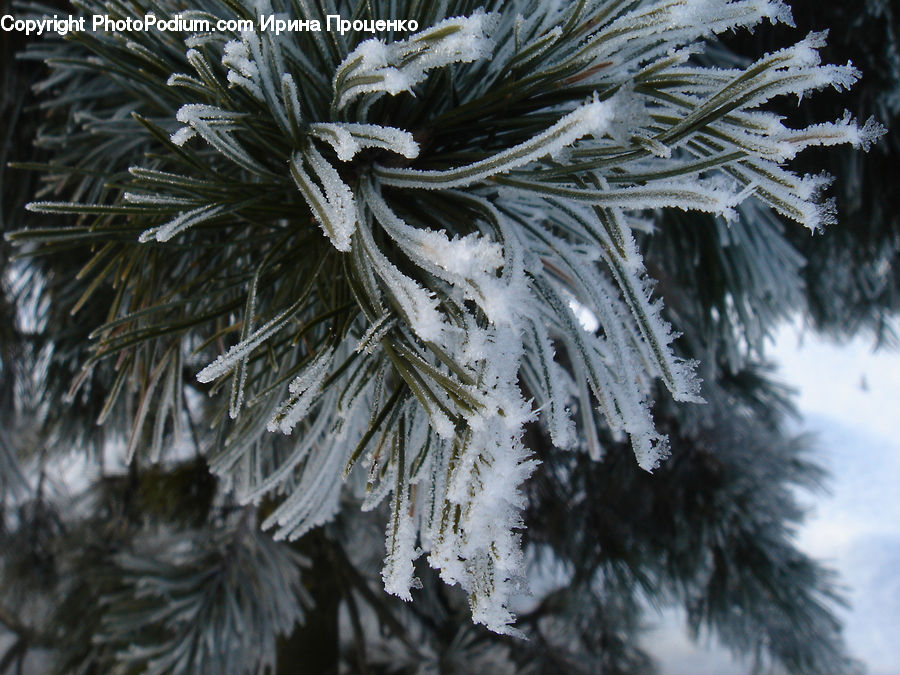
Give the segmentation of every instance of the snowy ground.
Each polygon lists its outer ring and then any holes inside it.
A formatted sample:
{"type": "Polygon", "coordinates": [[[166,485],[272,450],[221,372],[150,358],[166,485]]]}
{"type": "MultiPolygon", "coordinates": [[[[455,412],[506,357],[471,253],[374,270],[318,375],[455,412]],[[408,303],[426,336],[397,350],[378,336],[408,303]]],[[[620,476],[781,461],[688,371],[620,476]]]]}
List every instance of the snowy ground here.
{"type": "MultiPolygon", "coordinates": [[[[842,347],[808,334],[801,337],[796,328],[786,327],[778,335],[770,355],[780,364],[783,380],[798,388],[798,404],[804,419],[799,428],[817,434],[818,460],[831,472],[830,494],[804,498],[811,510],[807,523],[798,535],[801,548],[839,571],[846,587],[851,609],[839,612],[845,621],[845,635],[852,653],[866,664],[870,675],[900,675],[900,555],[900,434],[900,353],[882,350],[873,354],[871,340],[857,339],[842,347]]],[[[647,644],[660,661],[662,675],[734,675],[747,673],[747,666],[734,663],[727,652],[711,646],[694,647],[685,638],[682,619],[673,611],[662,616],[657,629],[647,635],[647,644]]]]}

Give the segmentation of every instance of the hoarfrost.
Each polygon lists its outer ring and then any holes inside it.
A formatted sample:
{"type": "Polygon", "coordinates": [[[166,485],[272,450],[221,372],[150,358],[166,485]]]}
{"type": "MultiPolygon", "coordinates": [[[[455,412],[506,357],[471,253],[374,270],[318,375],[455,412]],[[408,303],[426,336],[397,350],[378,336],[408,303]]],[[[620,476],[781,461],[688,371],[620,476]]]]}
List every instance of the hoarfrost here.
{"type": "Polygon", "coordinates": [[[388,150],[411,159],[418,156],[419,148],[411,133],[400,129],[368,124],[332,123],[312,124],[309,131],[317,137],[331,144],[341,161],[350,161],[362,149],[372,147],[388,150]]]}
{"type": "Polygon", "coordinates": [[[498,21],[498,15],[478,10],[472,16],[448,18],[406,40],[387,44],[376,38],[364,41],[338,65],[333,82],[335,109],[340,110],[362,95],[381,92],[393,95],[409,90],[423,79],[428,71],[457,62],[464,63],[474,61],[489,55],[493,43],[489,36],[498,21]]]}
{"type": "Polygon", "coordinates": [[[291,161],[291,173],[297,185],[320,224],[324,232],[338,251],[346,252],[350,250],[351,237],[356,228],[356,205],[352,190],[343,181],[332,165],[310,144],[304,152],[295,153],[291,161]],[[317,185],[305,170],[306,165],[311,169],[321,185],[317,185]]]}
{"type": "Polygon", "coordinates": [[[603,132],[615,114],[611,106],[598,100],[596,94],[593,99],[569,113],[548,129],[530,140],[478,162],[455,169],[440,171],[426,171],[410,169],[382,169],[378,174],[383,184],[422,189],[443,189],[469,185],[491,176],[524,166],[542,157],[551,156],[583,136],[603,132]]]}
{"type": "MultiPolygon", "coordinates": [[[[424,553],[446,583],[460,585],[469,595],[474,620],[497,632],[515,634],[509,598],[521,589],[522,485],[538,465],[521,440],[527,423],[539,420],[556,446],[604,456],[596,427],[603,423],[614,440],[630,440],[638,466],[652,472],[668,454],[668,439],[658,431],[651,412],[656,380],[678,401],[702,402],[695,363],[681,359],[632,230],[651,231],[649,211],[674,208],[714,214],[723,233],[743,214],[766,207],[814,230],[833,220],[834,204],[821,196],[827,177],[797,175],[783,165],[807,147],[847,143],[866,149],[885,132],[873,119],[861,126],[849,117],[794,130],[763,106],[775,97],[851,86],[860,75],[851,65],[822,65],[818,52],[826,37],[819,32],[742,68],[712,68],[692,59],[710,35],[767,22],[793,24],[788,6],[778,0],[641,0],[609,3],[554,3],[541,12],[507,11],[448,18],[402,41],[363,40],[326,76],[292,42],[249,31],[223,45],[227,83],[268,110],[291,144],[288,172],[351,278],[359,313],[304,350],[295,370],[249,403],[251,423],[240,410],[249,369],[267,342],[286,328],[303,308],[302,299],[253,331],[254,297],[240,341],[197,374],[204,383],[234,372],[236,431],[210,465],[233,480],[240,501],[257,501],[272,493],[287,495],[265,522],[281,538],[295,538],[335,516],[344,475],[365,509],[390,504],[383,578],[386,590],[408,601],[417,585],[413,562],[424,553]],[[522,133],[505,137],[503,127],[484,148],[465,148],[466,161],[452,148],[432,159],[422,135],[374,119],[379,96],[415,92],[433,70],[451,65],[470,75],[473,100],[508,74],[577,87],[579,99],[552,103],[526,115],[522,133]],[[276,466],[258,448],[265,430],[294,433],[295,443],[276,466]],[[565,40],[572,16],[583,22],[578,40],[565,40]],[[429,202],[452,204],[454,212],[413,207],[429,202]]],[[[247,114],[197,102],[180,108],[171,141],[183,147],[195,135],[250,175],[272,177],[271,169],[244,148],[247,114]]],[[[164,207],[169,219],[140,238],[164,241],[225,212],[223,204],[135,193],[128,195],[126,208],[164,207]]],[[[215,78],[203,55],[211,42],[186,55],[199,77],[178,74],[169,83],[192,90],[215,78]]],[[[168,185],[184,185],[183,177],[140,170],[168,185]]],[[[62,209],[62,205],[36,203],[31,210],[62,209]]],[[[316,33],[316,49],[333,49],[316,33]]]]}

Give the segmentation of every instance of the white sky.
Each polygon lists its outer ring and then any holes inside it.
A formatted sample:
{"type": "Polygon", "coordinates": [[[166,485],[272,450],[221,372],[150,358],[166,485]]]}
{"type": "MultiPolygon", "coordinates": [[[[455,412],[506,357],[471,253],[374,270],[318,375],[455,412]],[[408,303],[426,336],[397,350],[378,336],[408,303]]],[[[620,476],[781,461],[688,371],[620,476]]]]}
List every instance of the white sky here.
{"type": "MultiPolygon", "coordinates": [[[[852,608],[838,613],[845,620],[845,635],[852,654],[866,664],[870,675],[900,675],[900,475],[900,354],[884,350],[873,353],[871,339],[858,338],[845,345],[836,345],[811,334],[801,335],[795,326],[786,326],[776,337],[770,355],[779,365],[783,380],[798,389],[797,403],[804,419],[799,428],[816,434],[816,458],[831,474],[828,495],[803,495],[803,502],[809,505],[810,515],[798,536],[800,548],[840,572],[852,608]]],[[[648,635],[645,641],[651,653],[658,658],[662,675],[727,675],[747,673],[748,666],[735,664],[727,652],[714,646],[696,647],[685,638],[682,618],[675,611],[664,614],[657,629],[648,635]]]]}

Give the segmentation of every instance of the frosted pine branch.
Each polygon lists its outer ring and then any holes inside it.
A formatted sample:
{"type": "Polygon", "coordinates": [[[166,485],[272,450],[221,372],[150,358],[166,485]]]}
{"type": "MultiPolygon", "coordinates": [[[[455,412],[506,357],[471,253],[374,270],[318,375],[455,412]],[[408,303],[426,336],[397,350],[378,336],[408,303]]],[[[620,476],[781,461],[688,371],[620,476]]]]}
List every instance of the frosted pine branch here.
{"type": "MultiPolygon", "coordinates": [[[[278,504],[264,522],[280,538],[296,538],[333,518],[346,491],[366,510],[388,503],[384,584],[393,595],[415,600],[413,562],[422,553],[445,581],[466,589],[474,620],[497,632],[516,633],[509,599],[521,590],[523,485],[537,465],[523,439],[528,424],[541,424],[555,445],[602,457],[601,437],[630,439],[637,463],[649,472],[667,458],[669,443],[652,419],[657,380],[680,402],[703,401],[695,362],[685,359],[641,254],[647,219],[675,209],[713,214],[720,228],[756,226],[742,217],[768,209],[815,230],[833,221],[833,205],[821,196],[828,178],[796,175],[786,164],[807,147],[849,144],[866,150],[885,132],[873,119],[861,126],[849,117],[792,130],[768,108],[772,99],[852,86],[860,74],[850,65],[822,65],[818,52],[826,37],[817,33],[741,68],[714,68],[697,59],[707,37],[768,22],[791,24],[790,10],[779,0],[655,0],[543,3],[515,0],[490,13],[471,2],[450,3],[460,14],[444,17],[441,3],[392,3],[422,19],[423,30],[411,35],[274,35],[269,32],[187,35],[183,56],[159,33],[143,33],[141,46],[119,34],[84,42],[93,56],[52,62],[60,81],[86,70],[109,83],[111,107],[74,116],[90,129],[123,124],[120,97],[141,102],[129,127],[137,141],[115,149],[102,188],[69,190],[71,201],[32,203],[32,212],[76,214],[82,219],[69,229],[28,231],[35,243],[77,242],[107,245],[89,267],[92,292],[109,278],[119,294],[107,323],[101,325],[82,382],[110,356],[144,378],[128,451],[137,451],[144,424],[153,425],[155,453],[184,399],[173,365],[196,351],[197,382],[215,395],[230,382],[231,394],[211,419],[224,439],[208,463],[245,504],[272,497],[278,504]],[[169,274],[140,276],[142,255],[161,260],[169,274]],[[132,258],[102,259],[112,249],[132,258]]],[[[234,1],[219,9],[315,19],[306,3],[234,1]]],[[[85,11],[105,12],[95,0],[86,0],[85,11]]]]}

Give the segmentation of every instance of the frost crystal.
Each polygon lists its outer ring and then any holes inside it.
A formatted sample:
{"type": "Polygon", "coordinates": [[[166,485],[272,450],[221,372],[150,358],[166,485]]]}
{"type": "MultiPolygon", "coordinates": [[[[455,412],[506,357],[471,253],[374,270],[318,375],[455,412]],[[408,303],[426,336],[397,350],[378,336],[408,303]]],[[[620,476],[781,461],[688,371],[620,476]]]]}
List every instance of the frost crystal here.
{"type": "Polygon", "coordinates": [[[332,145],[340,160],[349,161],[364,148],[380,148],[391,151],[408,158],[412,159],[418,156],[419,146],[409,132],[394,128],[368,124],[315,124],[310,127],[311,133],[332,145]]]}
{"type": "Polygon", "coordinates": [[[409,90],[424,79],[428,71],[457,62],[466,63],[488,56],[492,45],[489,35],[499,19],[496,14],[487,14],[480,10],[471,16],[445,19],[429,29],[418,33],[408,40],[387,44],[375,38],[363,42],[338,65],[333,82],[335,108],[341,110],[363,94],[380,93],[396,94],[409,90]]]}

